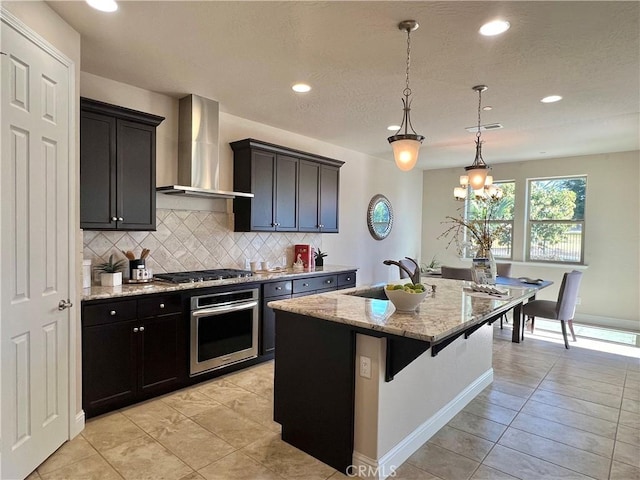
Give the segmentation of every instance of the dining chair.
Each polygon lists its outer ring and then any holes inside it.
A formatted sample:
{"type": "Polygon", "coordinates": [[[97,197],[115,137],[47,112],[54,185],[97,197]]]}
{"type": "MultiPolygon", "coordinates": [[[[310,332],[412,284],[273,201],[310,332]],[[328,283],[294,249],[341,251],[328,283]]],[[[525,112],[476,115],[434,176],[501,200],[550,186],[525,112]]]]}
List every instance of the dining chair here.
{"type": "MultiPolygon", "coordinates": [[[[582,276],[582,272],[573,269],[573,271],[564,273],[563,279],[560,288],[557,301],[541,300],[533,300],[523,305],[522,310],[523,319],[525,316],[531,320],[531,331],[533,334],[534,328],[535,317],[560,320],[566,350],[570,348],[568,343],[566,327],[567,322],[574,342],[576,341],[573,324],[579,288],[582,276]]],[[[524,335],[524,321],[523,323],[523,337],[524,335]]]]}
{"type": "MultiPolygon", "coordinates": [[[[496,263],[496,267],[497,275],[501,277],[511,277],[511,269],[512,263],[501,262],[500,263],[496,263]]],[[[503,321],[508,323],[507,312],[504,312],[500,318],[500,328],[503,329],[503,321]]]]}
{"type": "Polygon", "coordinates": [[[442,278],[464,280],[471,281],[473,280],[472,269],[470,268],[462,268],[456,267],[442,266],[441,269],[442,278]]]}

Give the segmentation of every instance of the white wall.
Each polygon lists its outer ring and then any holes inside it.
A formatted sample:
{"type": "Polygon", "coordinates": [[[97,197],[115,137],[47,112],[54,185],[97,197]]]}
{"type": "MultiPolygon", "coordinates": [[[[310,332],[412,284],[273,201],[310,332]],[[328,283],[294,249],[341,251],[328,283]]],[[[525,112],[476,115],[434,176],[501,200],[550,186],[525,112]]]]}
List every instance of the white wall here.
{"type": "MultiPolygon", "coordinates": [[[[385,161],[327,143],[221,112],[220,117],[220,189],[233,190],[233,156],[229,142],[249,137],[341,160],[346,162],[340,172],[340,234],[322,234],[322,250],[326,250],[329,255],[325,261],[329,264],[352,265],[358,267],[358,284],[390,281],[398,278],[398,268],[382,265],[384,259],[398,259],[405,256],[420,257],[422,171],[400,172],[391,161],[385,161]],[[376,241],[369,235],[366,223],[366,214],[369,201],[375,193],[382,193],[390,199],[395,213],[394,227],[389,237],[382,241],[376,241]]],[[[158,129],[157,160],[157,185],[173,184],[177,179],[177,128],[178,100],[170,97],[82,72],[80,90],[83,96],[163,116],[165,120],[158,129]]],[[[180,208],[179,203],[188,199],[172,199],[171,208],[180,208]]],[[[218,210],[221,200],[216,200],[217,204],[212,207],[218,210]]],[[[198,209],[191,202],[187,208],[198,209]]],[[[229,201],[226,208],[231,209],[229,201]]]]}
{"type": "MultiPolygon", "coordinates": [[[[555,285],[542,291],[539,298],[556,300],[563,272],[573,269],[572,265],[554,265],[524,263],[525,213],[527,178],[578,175],[587,175],[587,190],[585,232],[585,269],[580,291],[581,303],[577,308],[576,321],[640,330],[640,301],[638,293],[640,289],[640,198],[638,186],[640,179],[640,151],[541,160],[493,165],[492,172],[496,181],[516,180],[516,200],[514,234],[514,262],[511,276],[526,276],[553,280],[555,285]]],[[[452,198],[452,190],[458,183],[462,168],[424,171],[424,179],[422,247],[423,257],[429,260],[434,254],[443,264],[454,265],[459,263],[454,246],[446,249],[447,240],[437,238],[445,229],[441,223],[447,215],[456,216],[461,205],[452,198]]]]}
{"type": "MultiPolygon", "coordinates": [[[[43,2],[38,1],[24,2],[3,1],[2,6],[4,7],[75,63],[74,75],[75,93],[74,97],[78,98],[80,81],[80,35],[43,2]]],[[[70,369],[75,368],[76,374],[75,378],[70,378],[70,403],[72,422],[82,414],[81,391],[81,359],[80,340],[81,336],[80,325],[80,308],[72,308],[70,314],[70,318],[75,335],[71,332],[70,339],[78,342],[70,346],[70,369]]],[[[78,251],[75,261],[76,269],[75,274],[77,295],[73,303],[79,307],[82,289],[81,270],[81,254],[82,236],[78,227],[75,242],[78,247],[78,251]]],[[[79,135],[75,136],[75,144],[69,147],[75,149],[74,157],[75,161],[75,192],[79,192],[79,135]]],[[[75,200],[76,214],[70,221],[75,222],[79,215],[79,203],[75,200]]],[[[79,126],[79,104],[76,103],[75,124],[79,126]]],[[[70,432],[71,436],[75,436],[79,431],[77,427],[70,432]]]]}

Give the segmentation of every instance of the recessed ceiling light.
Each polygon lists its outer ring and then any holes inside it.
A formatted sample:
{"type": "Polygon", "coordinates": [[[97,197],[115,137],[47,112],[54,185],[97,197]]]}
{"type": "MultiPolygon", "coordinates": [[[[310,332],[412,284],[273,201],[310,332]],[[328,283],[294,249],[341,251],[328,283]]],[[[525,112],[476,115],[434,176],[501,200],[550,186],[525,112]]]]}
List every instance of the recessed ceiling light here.
{"type": "Polygon", "coordinates": [[[392,131],[396,131],[400,130],[401,126],[397,125],[391,125],[387,127],[387,130],[392,131]]]}
{"type": "Polygon", "coordinates": [[[113,12],[117,10],[118,6],[115,0],[86,0],[86,3],[93,8],[103,12],[113,12]]]}
{"type": "Polygon", "coordinates": [[[542,98],[540,101],[543,103],[552,103],[560,101],[564,97],[557,95],[552,95],[542,98]]]}
{"type": "Polygon", "coordinates": [[[488,105],[482,108],[483,111],[489,111],[493,109],[493,107],[488,105]]]}
{"type": "Polygon", "coordinates": [[[295,92],[300,93],[306,93],[310,91],[312,87],[307,84],[303,83],[297,83],[292,86],[292,88],[295,92]]]}
{"type": "Polygon", "coordinates": [[[505,32],[510,28],[510,24],[508,21],[500,20],[493,20],[493,21],[486,23],[480,28],[479,33],[485,36],[493,36],[498,35],[505,32]]]}

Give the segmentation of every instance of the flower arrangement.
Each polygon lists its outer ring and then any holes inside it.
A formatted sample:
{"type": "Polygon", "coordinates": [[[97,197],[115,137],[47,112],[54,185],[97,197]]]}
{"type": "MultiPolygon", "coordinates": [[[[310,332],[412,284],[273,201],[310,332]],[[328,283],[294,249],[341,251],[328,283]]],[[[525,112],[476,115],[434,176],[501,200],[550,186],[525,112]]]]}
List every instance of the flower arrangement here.
{"type": "Polygon", "coordinates": [[[482,191],[476,194],[470,205],[469,212],[465,217],[464,212],[465,207],[461,207],[461,214],[457,217],[447,216],[443,224],[448,225],[446,229],[438,238],[449,238],[447,249],[454,242],[460,255],[464,257],[464,247],[470,247],[476,250],[475,256],[488,258],[491,254],[491,249],[495,240],[508,233],[509,226],[503,222],[496,222],[496,219],[504,219],[504,209],[509,207],[503,200],[502,190],[494,189],[492,194],[482,191]]]}

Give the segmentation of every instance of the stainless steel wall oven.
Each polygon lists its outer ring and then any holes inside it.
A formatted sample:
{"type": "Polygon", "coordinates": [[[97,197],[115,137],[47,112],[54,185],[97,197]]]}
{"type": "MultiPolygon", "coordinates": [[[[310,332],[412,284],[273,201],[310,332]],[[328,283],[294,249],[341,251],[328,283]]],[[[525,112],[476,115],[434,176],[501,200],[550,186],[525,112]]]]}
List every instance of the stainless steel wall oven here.
{"type": "Polygon", "coordinates": [[[194,376],[208,371],[252,358],[258,357],[259,292],[258,287],[196,296],[191,297],[190,354],[190,375],[194,376]]]}

